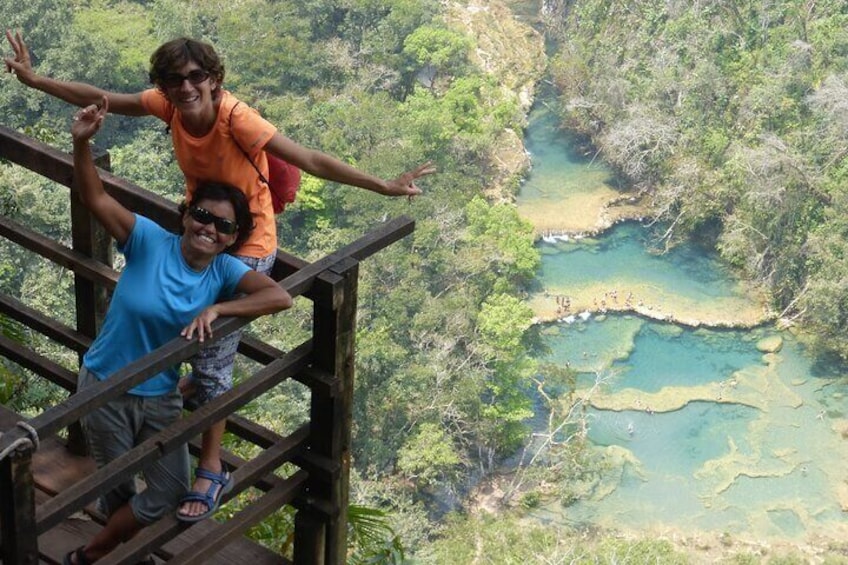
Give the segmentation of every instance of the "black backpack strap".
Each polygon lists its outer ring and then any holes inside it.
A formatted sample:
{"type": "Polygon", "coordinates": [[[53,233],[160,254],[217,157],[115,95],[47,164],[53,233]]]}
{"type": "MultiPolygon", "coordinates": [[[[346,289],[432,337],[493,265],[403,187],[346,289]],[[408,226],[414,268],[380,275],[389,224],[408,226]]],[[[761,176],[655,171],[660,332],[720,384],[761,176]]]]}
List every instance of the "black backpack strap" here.
{"type": "Polygon", "coordinates": [[[231,137],[233,141],[244,156],[250,163],[257,172],[261,181],[269,186],[269,182],[249,155],[238,142],[233,133],[232,126],[232,118],[235,108],[241,103],[239,101],[231,107],[228,119],[228,125],[231,137]]]}
{"type": "Polygon", "coordinates": [[[174,117],[175,113],[175,109],[172,103],[168,102],[166,117],[166,122],[165,133],[170,134],[171,132],[171,123],[174,117]]]}

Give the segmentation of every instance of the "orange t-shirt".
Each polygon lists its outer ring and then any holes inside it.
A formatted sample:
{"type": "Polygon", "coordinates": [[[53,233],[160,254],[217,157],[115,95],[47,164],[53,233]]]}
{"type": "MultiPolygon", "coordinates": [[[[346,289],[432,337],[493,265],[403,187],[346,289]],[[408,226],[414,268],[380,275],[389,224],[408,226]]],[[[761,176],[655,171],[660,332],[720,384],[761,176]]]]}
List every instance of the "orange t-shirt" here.
{"type": "Polygon", "coordinates": [[[185,130],[179,118],[179,113],[159,89],[148,89],[141,94],[142,105],[149,113],[169,123],[176,159],[185,176],[187,199],[191,197],[199,181],[207,180],[228,183],[242,190],[247,197],[250,210],[254,218],[255,227],[249,238],[237,251],[238,255],[260,258],[276,253],[277,243],[275,218],[269,189],[259,178],[257,171],[240,150],[233,138],[237,139],[239,144],[251,157],[264,176],[268,179],[268,164],[263,148],[277,131],[276,127],[261,117],[258,112],[241,102],[232,113],[232,124],[230,124],[230,111],[239,101],[227,91],[223,91],[216,121],[209,133],[202,137],[194,137],[185,130]]]}

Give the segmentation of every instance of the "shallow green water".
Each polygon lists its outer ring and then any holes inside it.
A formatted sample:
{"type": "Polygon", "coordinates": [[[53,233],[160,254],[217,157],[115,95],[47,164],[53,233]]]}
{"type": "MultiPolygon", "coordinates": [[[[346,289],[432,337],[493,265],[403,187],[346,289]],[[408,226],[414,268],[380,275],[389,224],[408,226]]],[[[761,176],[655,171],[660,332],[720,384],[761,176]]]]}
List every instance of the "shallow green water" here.
{"type": "Polygon", "coordinates": [[[748,332],[702,329],[694,331],[663,323],[649,322],[634,316],[609,316],[602,322],[577,323],[570,326],[557,325],[555,330],[546,332],[546,340],[552,351],[551,358],[561,364],[568,363],[577,370],[584,372],[607,369],[613,374],[607,385],[608,389],[636,388],[649,392],[656,392],[666,386],[689,386],[728,380],[737,371],[749,366],[759,364],[762,356],[752,341],[772,332],[754,331],[748,332]]]}
{"type": "Polygon", "coordinates": [[[574,150],[575,138],[566,131],[560,129],[555,114],[545,107],[541,106],[536,108],[530,116],[524,142],[527,150],[531,155],[533,171],[531,182],[527,182],[518,196],[519,203],[542,199],[555,202],[563,196],[571,196],[577,193],[597,190],[599,185],[610,180],[612,174],[602,162],[590,160],[591,155],[579,155],[574,150]]]}
{"type": "Polygon", "coordinates": [[[740,295],[737,282],[729,277],[727,270],[712,257],[693,247],[678,247],[664,254],[657,253],[652,246],[653,240],[646,229],[635,223],[631,222],[617,226],[596,239],[581,240],[579,245],[567,242],[549,244],[542,242],[543,262],[539,279],[546,288],[567,291],[568,287],[582,285],[588,281],[610,281],[610,288],[617,288],[622,296],[626,293],[628,285],[636,286],[644,284],[664,289],[683,297],[696,300],[740,295]]]}
{"type": "MultiPolygon", "coordinates": [[[[844,536],[845,519],[837,498],[848,450],[838,427],[843,418],[846,369],[812,359],[787,332],[781,352],[766,357],[755,347],[758,340],[778,333],[770,327],[741,331],[682,328],[671,323],[649,321],[636,316],[609,315],[547,326],[544,333],[552,353],[544,360],[570,366],[581,373],[580,384],[587,386],[600,374],[604,379],[603,391],[614,394],[628,388],[661,395],[664,387],[688,388],[713,383],[735,383],[738,376],[751,375],[761,390],[759,407],[713,401],[695,400],[676,411],[664,413],[649,410],[591,411],[589,436],[600,451],[614,445],[628,451],[635,460],[621,469],[619,482],[612,493],[598,492],[570,507],[551,502],[536,514],[542,520],[648,531],[723,532],[760,538],[803,539],[817,534],[844,536]]],[[[540,244],[544,259],[538,283],[550,292],[567,294],[569,288],[600,281],[625,293],[628,285],[649,285],[699,303],[740,297],[740,286],[716,258],[691,245],[660,256],[652,251],[649,231],[633,223],[617,226],[598,239],[540,244]]],[[[568,149],[568,137],[551,138],[550,124],[545,120],[532,121],[528,136],[535,165],[518,200],[519,208],[571,186],[585,187],[596,180],[598,164],[573,154],[559,155],[568,149]],[[533,124],[541,124],[546,130],[535,133],[533,124]],[[552,147],[538,147],[548,138],[552,147]]]]}

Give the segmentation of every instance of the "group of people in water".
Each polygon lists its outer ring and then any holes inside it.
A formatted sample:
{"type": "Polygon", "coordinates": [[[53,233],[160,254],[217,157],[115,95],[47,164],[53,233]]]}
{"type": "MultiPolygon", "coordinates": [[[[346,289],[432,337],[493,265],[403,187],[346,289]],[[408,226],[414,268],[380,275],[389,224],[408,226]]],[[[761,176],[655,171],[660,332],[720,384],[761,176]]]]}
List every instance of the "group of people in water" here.
{"type": "MultiPolygon", "coordinates": [[[[616,288],[604,293],[600,300],[596,297],[592,299],[592,311],[586,310],[582,313],[584,318],[592,312],[605,314],[611,309],[619,310],[621,305],[625,309],[631,310],[637,306],[641,308],[644,307],[644,303],[640,299],[634,307],[634,296],[633,292],[627,292],[623,299],[623,302],[619,303],[619,292],[616,288]]],[[[569,321],[573,314],[572,309],[574,305],[572,297],[560,294],[553,294],[556,306],[555,311],[557,319],[569,321]],[[561,318],[565,316],[570,318],[561,318]]],[[[550,298],[551,294],[545,291],[545,296],[550,298]]],[[[652,308],[647,307],[648,311],[652,308]]]]}
{"type": "MultiPolygon", "coordinates": [[[[5,32],[13,55],[4,58],[5,66],[21,83],[80,107],[71,120],[75,186],[81,200],[115,240],[127,259],[102,328],[83,359],[78,378],[78,390],[93,385],[180,335],[203,342],[212,338],[212,322],[223,316],[255,317],[289,309],[293,298],[269,276],[277,251],[276,223],[267,180],[269,176],[267,152],[317,177],[370,190],[381,195],[413,197],[421,193],[415,181],[436,171],[429,161],[389,181],[370,175],[322,152],[299,145],[223,88],[225,67],[212,45],[185,37],[166,42],[151,55],[149,75],[152,87],[137,93],[113,93],[85,83],[57,80],[38,73],[32,66],[30,52],[20,32],[5,32]],[[90,140],[99,131],[109,112],[131,116],[155,116],[169,124],[176,159],[186,180],[185,202],[181,205],[181,234],[171,234],[145,217],[129,211],[105,191],[91,156],[90,140]]],[[[109,515],[106,525],[86,544],[66,554],[64,565],[91,564],[167,513],[176,511],[178,519],[191,523],[211,516],[218,508],[222,496],[233,488],[231,475],[220,460],[224,421],[205,431],[192,486],[187,446],[168,453],[143,471],[146,488],[138,491],[132,479],[101,496],[101,508],[109,515]]],[[[81,419],[97,466],[105,465],[179,419],[185,397],[203,405],[231,389],[233,366],[241,331],[208,343],[190,363],[191,373],[181,380],[176,366],[165,370],[81,419]]]]}
{"type": "MultiPolygon", "coordinates": [[[[619,293],[617,289],[613,289],[604,293],[600,301],[593,299],[593,305],[595,309],[606,313],[608,306],[608,298],[610,301],[610,305],[619,305],[619,293]]],[[[634,296],[632,292],[628,292],[625,296],[623,304],[625,308],[629,309],[633,308],[633,300],[634,296]]],[[[640,301],[637,305],[641,306],[644,304],[640,301]]]]}

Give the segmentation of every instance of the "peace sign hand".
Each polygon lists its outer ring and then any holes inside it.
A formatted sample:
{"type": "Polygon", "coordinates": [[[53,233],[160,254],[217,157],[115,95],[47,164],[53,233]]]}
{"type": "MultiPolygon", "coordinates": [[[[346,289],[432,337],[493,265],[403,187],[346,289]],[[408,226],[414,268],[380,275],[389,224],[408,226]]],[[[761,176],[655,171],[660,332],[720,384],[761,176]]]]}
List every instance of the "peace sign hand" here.
{"type": "Polygon", "coordinates": [[[19,81],[27,85],[31,85],[32,79],[36,76],[33,70],[28,49],[19,30],[13,35],[11,31],[6,29],[6,37],[14,52],[14,57],[5,57],[4,61],[7,71],[15,74],[19,81]]]}
{"type": "Polygon", "coordinates": [[[415,180],[419,178],[436,172],[436,167],[429,161],[411,170],[406,172],[395,179],[387,182],[384,194],[390,196],[407,196],[412,197],[422,193],[421,189],[416,186],[415,180]]]}

